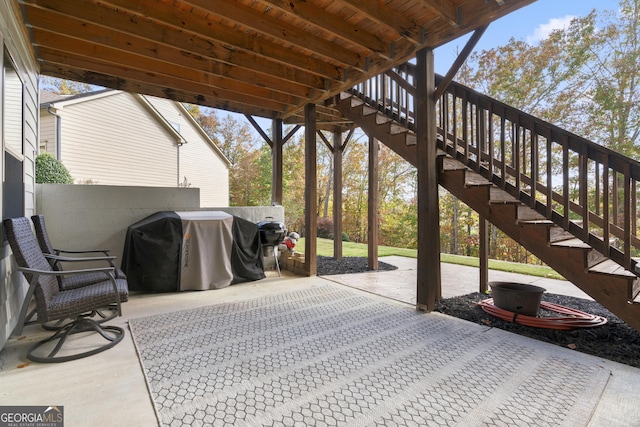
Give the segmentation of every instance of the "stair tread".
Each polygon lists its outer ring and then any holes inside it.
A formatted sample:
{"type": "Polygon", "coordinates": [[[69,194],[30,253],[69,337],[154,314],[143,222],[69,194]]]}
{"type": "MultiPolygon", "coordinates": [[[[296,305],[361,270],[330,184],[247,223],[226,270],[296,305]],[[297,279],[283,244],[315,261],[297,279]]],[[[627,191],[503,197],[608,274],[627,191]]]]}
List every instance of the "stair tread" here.
{"type": "Polygon", "coordinates": [[[545,225],[554,224],[553,221],[549,220],[542,215],[536,211],[528,207],[523,205],[518,207],[517,220],[516,222],[519,224],[536,224],[545,225]]]}
{"type": "Polygon", "coordinates": [[[375,113],[376,115],[378,112],[378,110],[363,103],[362,106],[362,115],[365,116],[371,115],[375,113]]]}
{"type": "Polygon", "coordinates": [[[400,134],[401,133],[405,133],[409,131],[406,127],[393,123],[391,123],[390,126],[389,133],[392,135],[400,134]]]}
{"type": "Polygon", "coordinates": [[[481,175],[474,172],[469,169],[465,175],[465,186],[486,186],[493,185],[490,181],[481,175]]]}
{"type": "Polygon", "coordinates": [[[550,243],[560,242],[561,241],[575,238],[575,236],[569,232],[560,227],[551,227],[549,231],[549,239],[550,243]]]}
{"type": "Polygon", "coordinates": [[[519,200],[507,192],[497,187],[494,186],[490,188],[490,197],[489,204],[517,204],[521,203],[519,200]]]}
{"type": "Polygon", "coordinates": [[[443,170],[448,171],[460,170],[464,170],[468,169],[466,166],[450,157],[445,157],[443,160],[443,170]]]}
{"type": "Polygon", "coordinates": [[[377,113],[379,114],[376,114],[376,124],[380,125],[388,123],[392,121],[392,119],[381,113],[377,113]]]}
{"type": "Polygon", "coordinates": [[[573,237],[573,238],[561,240],[562,241],[552,242],[552,246],[560,246],[565,247],[578,248],[591,249],[591,246],[587,244],[580,239],[575,237],[573,237]]]}
{"type": "Polygon", "coordinates": [[[623,277],[632,278],[638,278],[635,274],[627,270],[612,260],[607,258],[603,261],[589,268],[589,272],[596,273],[605,274],[609,274],[623,277]]]}

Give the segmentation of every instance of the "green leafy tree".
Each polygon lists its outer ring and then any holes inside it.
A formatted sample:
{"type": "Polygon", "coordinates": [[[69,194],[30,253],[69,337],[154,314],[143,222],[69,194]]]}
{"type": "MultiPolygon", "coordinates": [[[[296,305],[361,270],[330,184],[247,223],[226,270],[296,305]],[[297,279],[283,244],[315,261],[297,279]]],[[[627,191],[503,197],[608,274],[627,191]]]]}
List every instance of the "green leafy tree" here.
{"type": "Polygon", "coordinates": [[[72,176],[62,162],[58,160],[49,153],[42,153],[36,157],[35,174],[36,172],[36,183],[72,184],[73,180],[72,176]]]}

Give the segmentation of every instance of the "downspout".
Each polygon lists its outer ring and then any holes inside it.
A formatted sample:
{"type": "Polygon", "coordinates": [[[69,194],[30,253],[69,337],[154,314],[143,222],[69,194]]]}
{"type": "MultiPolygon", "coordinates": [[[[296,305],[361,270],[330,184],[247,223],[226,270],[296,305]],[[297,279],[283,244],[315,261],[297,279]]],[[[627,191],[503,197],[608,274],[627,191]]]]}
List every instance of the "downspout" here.
{"type": "Polygon", "coordinates": [[[177,183],[177,187],[180,187],[180,148],[182,145],[183,144],[179,143],[177,145],[177,177],[176,175],[177,183]]]}
{"type": "Polygon", "coordinates": [[[55,112],[53,107],[49,106],[47,109],[47,113],[54,115],[56,118],[56,134],[55,138],[56,138],[55,142],[56,150],[56,159],[61,161],[61,116],[55,112]]]}

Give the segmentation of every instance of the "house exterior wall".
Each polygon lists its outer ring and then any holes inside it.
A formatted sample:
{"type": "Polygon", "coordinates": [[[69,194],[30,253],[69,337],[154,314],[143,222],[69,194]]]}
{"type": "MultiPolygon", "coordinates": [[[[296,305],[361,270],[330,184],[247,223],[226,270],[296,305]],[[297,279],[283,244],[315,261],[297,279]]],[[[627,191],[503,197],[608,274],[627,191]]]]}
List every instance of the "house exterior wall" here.
{"type": "Polygon", "coordinates": [[[229,200],[229,166],[218,150],[202,132],[200,128],[194,124],[188,112],[173,101],[154,97],[144,96],[169,123],[179,125],[179,132],[187,142],[180,147],[179,160],[179,171],[181,184],[186,181],[192,187],[200,188],[200,202],[202,207],[214,207],[228,206],[229,200]]]}
{"type": "MultiPolygon", "coordinates": [[[[22,132],[19,138],[22,142],[22,153],[15,153],[17,158],[21,159],[23,165],[24,215],[29,216],[35,214],[35,158],[38,148],[38,125],[39,117],[38,72],[37,64],[31,51],[24,32],[20,29],[18,13],[15,2],[1,1],[0,6],[0,38],[12,59],[18,75],[23,83],[22,112],[22,132]]],[[[0,349],[4,344],[17,323],[20,308],[26,294],[27,286],[22,274],[12,270],[11,253],[9,246],[5,243],[0,243],[0,349]]],[[[0,171],[4,175],[4,163],[0,163],[0,171]]],[[[0,187],[0,196],[4,197],[3,191],[0,187]]]]}
{"type": "Polygon", "coordinates": [[[45,108],[41,109],[41,148],[56,156],[57,125],[60,124],[60,159],[69,170],[76,184],[170,187],[187,186],[200,189],[200,206],[229,206],[229,179],[228,162],[182,106],[174,101],[116,91],[110,91],[69,101],[54,102],[55,113],[60,117],[60,121],[45,108]]]}
{"type": "Polygon", "coordinates": [[[158,126],[157,121],[151,114],[131,93],[113,91],[108,95],[67,105],[56,111],[61,119],[61,154],[60,159],[70,172],[76,184],[118,185],[129,185],[171,187],[177,185],[177,140],[165,128],[158,126]]]}
{"type": "Polygon", "coordinates": [[[40,112],[39,152],[47,152],[51,154],[55,157],[57,157],[57,117],[42,109],[40,112]]]}

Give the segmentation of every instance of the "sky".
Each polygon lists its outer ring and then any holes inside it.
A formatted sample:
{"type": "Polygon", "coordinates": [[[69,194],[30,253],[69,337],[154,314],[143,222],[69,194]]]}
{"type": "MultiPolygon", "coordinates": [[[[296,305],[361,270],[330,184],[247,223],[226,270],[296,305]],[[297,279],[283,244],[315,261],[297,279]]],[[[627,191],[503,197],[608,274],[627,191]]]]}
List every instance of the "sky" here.
{"type": "MultiPolygon", "coordinates": [[[[594,9],[601,10],[618,10],[618,0],[539,0],[508,15],[490,24],[473,51],[487,50],[506,44],[510,38],[523,39],[530,43],[534,43],[549,34],[553,29],[560,28],[569,23],[573,17],[581,17],[585,16],[594,9]]],[[[435,52],[435,59],[436,73],[445,74],[457,56],[457,52],[463,48],[470,36],[465,36],[438,48],[435,52]]]]}

